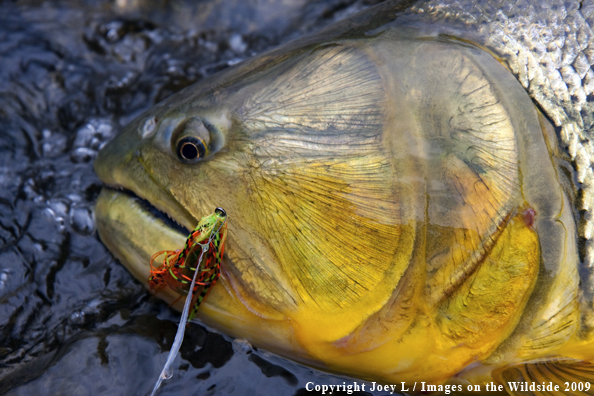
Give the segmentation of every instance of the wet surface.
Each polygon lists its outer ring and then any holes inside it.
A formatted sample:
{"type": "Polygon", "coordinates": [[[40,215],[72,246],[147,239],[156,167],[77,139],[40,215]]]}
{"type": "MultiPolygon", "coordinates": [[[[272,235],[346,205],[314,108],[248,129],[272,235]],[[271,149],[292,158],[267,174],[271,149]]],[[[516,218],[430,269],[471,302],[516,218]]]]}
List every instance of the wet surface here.
{"type": "MultiPolygon", "coordinates": [[[[122,0],[113,1],[0,3],[0,395],[147,395],[151,390],[173,341],[180,315],[149,294],[110,254],[96,236],[92,207],[102,185],[91,168],[98,150],[135,115],[182,88],[257,53],[327,25],[379,1],[348,0],[308,1],[176,1],[122,0]]],[[[342,384],[345,379],[334,377],[254,349],[243,340],[232,340],[192,322],[189,326],[172,379],[164,383],[159,395],[186,395],[317,394],[303,389],[308,381],[324,384],[342,384]]]]}

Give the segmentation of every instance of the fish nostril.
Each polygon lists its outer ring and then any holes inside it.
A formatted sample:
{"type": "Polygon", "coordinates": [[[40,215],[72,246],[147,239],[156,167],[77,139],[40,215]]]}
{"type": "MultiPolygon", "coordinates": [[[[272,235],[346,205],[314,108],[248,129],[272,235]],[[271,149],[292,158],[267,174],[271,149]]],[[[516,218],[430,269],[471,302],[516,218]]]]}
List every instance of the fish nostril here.
{"type": "Polygon", "coordinates": [[[157,124],[158,121],[156,117],[150,117],[146,119],[138,126],[138,131],[143,139],[152,136],[156,130],[157,124]]]}

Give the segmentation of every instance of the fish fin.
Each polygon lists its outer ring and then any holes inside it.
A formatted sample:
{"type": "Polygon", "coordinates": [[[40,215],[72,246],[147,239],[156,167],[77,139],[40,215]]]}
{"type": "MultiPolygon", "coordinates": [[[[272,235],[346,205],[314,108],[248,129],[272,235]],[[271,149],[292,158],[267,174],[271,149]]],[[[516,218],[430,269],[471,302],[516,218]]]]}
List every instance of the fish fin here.
{"type": "Polygon", "coordinates": [[[550,306],[539,320],[533,324],[533,328],[528,338],[520,351],[521,356],[528,356],[539,350],[551,349],[560,346],[570,338],[579,324],[579,304],[576,289],[567,288],[562,289],[555,293],[549,293],[555,297],[550,306]]]}
{"type": "Polygon", "coordinates": [[[494,372],[493,377],[504,386],[510,395],[538,396],[562,394],[568,396],[577,396],[594,395],[594,362],[568,359],[555,359],[546,361],[531,362],[505,367],[494,372]],[[552,382],[552,390],[546,387],[552,382]],[[545,383],[545,390],[541,389],[545,383]],[[557,391],[554,386],[558,386],[557,391]]]}

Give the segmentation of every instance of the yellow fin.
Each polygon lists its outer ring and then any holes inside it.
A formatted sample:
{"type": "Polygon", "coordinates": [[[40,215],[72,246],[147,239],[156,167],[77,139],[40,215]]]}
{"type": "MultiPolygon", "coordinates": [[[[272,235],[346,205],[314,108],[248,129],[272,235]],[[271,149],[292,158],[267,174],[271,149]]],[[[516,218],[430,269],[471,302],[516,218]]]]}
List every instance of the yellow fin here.
{"type": "Polygon", "coordinates": [[[594,395],[594,366],[593,362],[565,359],[554,359],[549,361],[532,362],[505,367],[494,372],[493,377],[500,383],[504,385],[509,394],[526,396],[555,395],[575,396],[594,395]]]}

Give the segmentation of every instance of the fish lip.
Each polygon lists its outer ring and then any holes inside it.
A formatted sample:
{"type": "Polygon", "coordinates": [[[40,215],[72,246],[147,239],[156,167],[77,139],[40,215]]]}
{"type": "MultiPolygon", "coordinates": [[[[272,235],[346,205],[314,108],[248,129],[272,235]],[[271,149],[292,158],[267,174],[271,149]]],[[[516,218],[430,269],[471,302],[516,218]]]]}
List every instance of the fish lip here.
{"type": "MultiPolygon", "coordinates": [[[[171,227],[143,207],[139,199],[115,186],[104,186],[98,197],[95,209],[97,230],[100,238],[116,259],[127,268],[130,273],[146,287],[149,288],[148,281],[151,269],[150,264],[151,257],[157,252],[175,250],[182,246],[188,234],[171,227]]],[[[168,287],[160,292],[159,297],[172,304],[180,296],[168,287]]]]}
{"type": "Polygon", "coordinates": [[[132,190],[126,188],[120,185],[115,185],[105,184],[102,188],[115,190],[119,193],[128,196],[131,200],[135,200],[136,205],[138,205],[149,218],[152,217],[154,221],[160,221],[164,225],[176,231],[182,235],[186,236],[191,230],[184,226],[168,213],[155,206],[148,200],[138,195],[132,190]]]}

